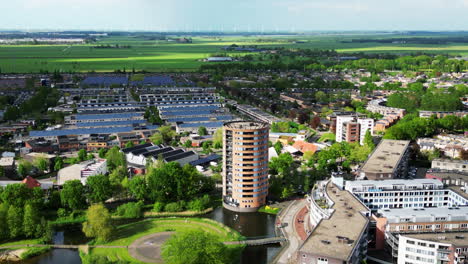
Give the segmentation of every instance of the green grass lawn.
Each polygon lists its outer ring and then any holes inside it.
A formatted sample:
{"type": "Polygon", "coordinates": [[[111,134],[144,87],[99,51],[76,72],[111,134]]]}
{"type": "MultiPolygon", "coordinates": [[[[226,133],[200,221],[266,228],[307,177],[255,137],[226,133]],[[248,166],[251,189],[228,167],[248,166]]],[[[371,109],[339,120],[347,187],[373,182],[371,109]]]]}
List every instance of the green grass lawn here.
{"type": "Polygon", "coordinates": [[[271,207],[267,205],[268,206],[264,206],[262,207],[257,211],[270,214],[274,214],[275,215],[279,213],[280,209],[280,208],[271,207]]]}
{"type": "Polygon", "coordinates": [[[334,133],[326,133],[322,135],[318,140],[318,142],[332,141],[336,141],[335,140],[336,137],[334,133]]]}
{"type": "MultiPolygon", "coordinates": [[[[258,36],[194,37],[192,44],[180,44],[173,42],[149,40],[135,37],[112,37],[104,38],[93,44],[71,45],[0,45],[0,70],[4,73],[23,73],[38,72],[42,70],[52,71],[56,70],[80,72],[94,71],[99,72],[112,72],[117,69],[131,71],[132,69],[153,72],[184,71],[192,71],[197,70],[199,66],[205,64],[201,60],[213,54],[227,53],[221,48],[233,44],[249,46],[254,45],[260,47],[282,47],[296,49],[306,48],[313,49],[335,49],[339,52],[392,53],[404,53],[421,52],[459,54],[468,54],[468,45],[454,44],[430,45],[375,43],[353,43],[345,41],[358,38],[371,38],[404,37],[397,35],[368,35],[353,34],[349,35],[322,35],[300,36],[258,36]],[[131,45],[129,49],[97,49],[93,46],[107,44],[131,45]],[[305,42],[301,44],[294,43],[293,40],[301,40],[305,42]]],[[[242,56],[248,53],[236,52],[227,52],[231,56],[242,56]]]]}
{"type": "MultiPolygon", "coordinates": [[[[244,240],[245,238],[235,231],[215,221],[209,219],[193,218],[164,218],[160,219],[149,219],[134,223],[118,226],[113,240],[107,243],[99,245],[129,246],[136,240],[144,236],[156,233],[169,231],[182,232],[197,230],[202,230],[219,237],[220,241],[233,241],[244,240]]],[[[131,263],[140,264],[141,262],[136,260],[131,257],[126,248],[94,248],[90,250],[90,254],[105,256],[110,260],[114,261],[121,260],[125,260],[131,263]]],[[[233,248],[240,247],[238,246],[234,246],[233,248]]]]}

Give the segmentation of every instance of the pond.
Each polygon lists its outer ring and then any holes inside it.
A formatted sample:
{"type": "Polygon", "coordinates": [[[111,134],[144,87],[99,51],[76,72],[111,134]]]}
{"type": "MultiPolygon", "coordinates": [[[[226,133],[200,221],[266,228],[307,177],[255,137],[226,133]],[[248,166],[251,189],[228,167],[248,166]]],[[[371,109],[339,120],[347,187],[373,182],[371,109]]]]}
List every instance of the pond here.
{"type": "MultiPolygon", "coordinates": [[[[217,208],[215,211],[201,217],[209,218],[224,224],[240,232],[243,236],[260,238],[267,237],[271,237],[275,236],[275,216],[262,213],[240,213],[232,212],[223,208],[217,208]]],[[[61,249],[54,249],[47,253],[19,263],[24,264],[82,264],[77,250],[61,249]]],[[[250,246],[245,248],[241,255],[240,264],[266,264],[273,259],[280,250],[280,246],[268,245],[266,246],[250,246]]],[[[53,242],[56,244],[70,244],[74,245],[85,244],[88,240],[81,231],[81,225],[75,225],[57,229],[55,233],[53,242]]]]}

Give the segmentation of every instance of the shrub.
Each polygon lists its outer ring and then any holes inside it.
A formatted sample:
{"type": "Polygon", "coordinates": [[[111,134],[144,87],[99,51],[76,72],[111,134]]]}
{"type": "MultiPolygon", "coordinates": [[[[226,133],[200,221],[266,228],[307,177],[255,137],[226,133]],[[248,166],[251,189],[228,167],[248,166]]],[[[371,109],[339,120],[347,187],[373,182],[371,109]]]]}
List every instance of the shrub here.
{"type": "Polygon", "coordinates": [[[202,211],[208,208],[210,203],[210,199],[208,195],[204,195],[203,197],[195,199],[188,204],[188,208],[193,211],[202,211]]]}
{"type": "Polygon", "coordinates": [[[57,211],[57,216],[60,218],[64,218],[68,217],[68,213],[66,209],[62,208],[59,208],[57,211]]]}
{"type": "Polygon", "coordinates": [[[184,210],[184,209],[181,203],[177,202],[173,202],[165,205],[165,207],[164,207],[166,212],[180,212],[184,210]]]}
{"type": "Polygon", "coordinates": [[[162,212],[164,210],[165,204],[161,202],[155,202],[153,207],[153,211],[156,212],[162,212]]]}
{"type": "Polygon", "coordinates": [[[142,215],[142,206],[143,206],[141,202],[137,202],[137,203],[134,202],[130,202],[119,206],[117,209],[117,215],[127,218],[140,218],[142,215]]]}

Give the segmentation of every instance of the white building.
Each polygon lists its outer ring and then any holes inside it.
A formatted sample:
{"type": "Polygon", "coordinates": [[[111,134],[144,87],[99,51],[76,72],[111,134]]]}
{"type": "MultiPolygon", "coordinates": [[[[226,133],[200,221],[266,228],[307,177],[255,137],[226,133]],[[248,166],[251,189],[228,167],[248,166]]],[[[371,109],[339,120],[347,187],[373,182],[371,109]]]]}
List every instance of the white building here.
{"type": "Polygon", "coordinates": [[[436,179],[415,179],[413,180],[391,180],[377,181],[373,180],[355,181],[347,181],[345,185],[345,189],[351,192],[356,196],[367,206],[374,211],[380,209],[405,208],[449,207],[465,206],[468,205],[468,199],[464,196],[450,189],[444,189],[443,183],[436,179]]]}
{"type": "Polygon", "coordinates": [[[370,118],[362,118],[358,116],[354,115],[347,115],[343,116],[337,116],[336,123],[336,142],[344,142],[342,141],[350,142],[355,142],[359,141],[360,144],[363,145],[366,132],[369,130],[372,136],[374,127],[374,120],[370,118]]]}
{"type": "Polygon", "coordinates": [[[403,264],[412,263],[416,264],[439,263],[456,264],[461,263],[465,263],[468,250],[468,233],[462,232],[457,232],[453,233],[433,233],[411,234],[399,234],[398,253],[398,264],[403,264]]]}
{"type": "Polygon", "coordinates": [[[85,185],[88,177],[97,175],[101,174],[103,175],[108,173],[107,166],[107,161],[104,159],[94,159],[96,160],[87,161],[64,168],[59,171],[57,175],[57,181],[58,185],[63,185],[66,181],[75,180],[80,180],[84,186],[85,185]]]}

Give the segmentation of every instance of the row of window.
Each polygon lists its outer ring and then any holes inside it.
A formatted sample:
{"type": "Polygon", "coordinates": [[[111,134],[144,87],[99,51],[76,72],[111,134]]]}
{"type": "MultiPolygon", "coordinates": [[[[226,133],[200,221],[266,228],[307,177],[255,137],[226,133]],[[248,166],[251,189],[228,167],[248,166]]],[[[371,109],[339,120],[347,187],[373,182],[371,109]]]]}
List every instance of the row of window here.
{"type": "Polygon", "coordinates": [[[415,256],[407,254],[405,256],[406,259],[415,260],[422,262],[431,263],[435,263],[435,259],[431,258],[427,258],[423,257],[415,256]]]}
{"type": "Polygon", "coordinates": [[[419,249],[411,247],[406,247],[406,251],[409,252],[421,254],[425,255],[434,256],[435,256],[435,252],[433,251],[421,249],[419,249]]]}

